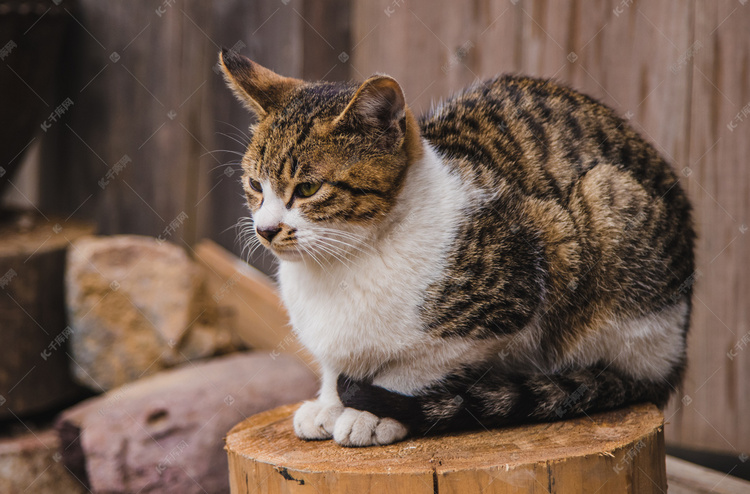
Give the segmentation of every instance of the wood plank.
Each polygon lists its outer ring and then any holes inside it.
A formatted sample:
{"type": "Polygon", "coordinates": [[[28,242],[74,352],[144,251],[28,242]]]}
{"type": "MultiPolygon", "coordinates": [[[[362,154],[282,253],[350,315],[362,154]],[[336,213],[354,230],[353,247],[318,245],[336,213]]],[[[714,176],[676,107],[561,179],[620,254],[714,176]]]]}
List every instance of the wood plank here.
{"type": "Polygon", "coordinates": [[[692,114],[690,130],[690,154],[685,182],[693,199],[695,219],[699,235],[697,268],[701,273],[697,280],[692,328],[689,344],[689,366],[683,401],[675,411],[675,441],[683,447],[720,451],[736,455],[750,450],[750,378],[750,309],[747,302],[750,298],[750,244],[746,231],[750,216],[750,170],[747,165],[747,157],[750,153],[750,122],[741,112],[750,110],[750,86],[747,75],[750,71],[750,40],[747,35],[747,27],[750,23],[750,6],[728,0],[718,2],[696,1],[695,40],[703,45],[695,55],[692,70],[692,114]]]}
{"type": "MultiPolygon", "coordinates": [[[[196,95],[201,98],[201,111],[195,116],[200,119],[200,131],[196,135],[211,154],[205,156],[206,151],[200,150],[199,154],[205,155],[200,163],[198,191],[192,205],[196,207],[198,216],[196,238],[211,238],[227,249],[239,255],[245,247],[237,241],[238,230],[233,226],[242,218],[249,216],[239,179],[241,175],[238,153],[243,153],[250,138],[250,126],[255,119],[234,97],[216,68],[219,46],[234,50],[286,76],[302,77],[304,56],[302,33],[304,22],[297,12],[300,8],[299,4],[272,0],[250,2],[222,1],[212,3],[211,15],[201,25],[214,42],[207,42],[210,57],[202,68],[207,82],[196,95]]],[[[248,260],[268,273],[274,272],[276,263],[273,256],[260,249],[248,260]]]]}
{"type": "Polygon", "coordinates": [[[376,72],[384,72],[396,78],[404,89],[408,104],[418,115],[429,110],[434,103],[473,82],[503,72],[517,70],[515,19],[518,12],[513,5],[494,2],[477,2],[470,7],[460,3],[447,1],[431,2],[408,2],[386,1],[370,2],[355,0],[352,11],[352,77],[361,80],[376,72]]]}
{"type": "Polygon", "coordinates": [[[707,468],[694,464],[672,456],[666,456],[666,472],[670,494],[745,494],[750,492],[750,482],[707,468]]]}
{"type": "Polygon", "coordinates": [[[53,113],[64,102],[59,97],[57,73],[66,61],[61,57],[64,39],[72,22],[65,9],[71,7],[72,2],[58,3],[46,5],[39,3],[3,2],[0,6],[0,30],[3,34],[2,63],[0,67],[0,85],[3,89],[3,97],[0,101],[0,126],[3,130],[3,138],[0,142],[0,198],[8,192],[17,192],[16,188],[23,189],[21,177],[14,176],[17,170],[24,168],[25,159],[44,133],[40,128],[45,129],[63,119],[53,113]],[[38,63],[42,57],[45,63],[38,63]]]}
{"type": "Polygon", "coordinates": [[[288,353],[295,356],[313,369],[317,367],[311,355],[300,345],[289,324],[289,318],[278,293],[275,283],[263,273],[249,265],[211,240],[202,240],[196,246],[193,252],[196,260],[204,269],[207,279],[209,292],[222,310],[228,312],[228,321],[232,328],[249,347],[258,350],[269,350],[271,354],[288,353]]]}
{"type": "MultiPolygon", "coordinates": [[[[53,170],[53,174],[42,181],[43,207],[75,214],[79,217],[95,217],[101,233],[121,232],[160,235],[171,222],[184,212],[189,217],[180,223],[175,233],[182,236],[195,217],[185,206],[191,190],[191,178],[196,174],[199,155],[190,133],[196,134],[197,100],[188,98],[203,81],[202,73],[193,69],[206,61],[202,47],[204,35],[195,29],[180,5],[171,5],[162,16],[156,13],[153,2],[100,2],[83,0],[78,11],[72,11],[76,30],[69,56],[77,69],[64,71],[65,93],[73,102],[68,123],[54,126],[50,133],[57,133],[57,139],[45,140],[41,162],[46,170],[53,170]],[[190,53],[190,64],[184,63],[190,53]]],[[[193,19],[207,16],[208,11],[197,8],[188,16],[193,19]]]]}
{"type": "MultiPolygon", "coordinates": [[[[81,2],[80,11],[70,11],[77,21],[66,57],[75,61],[78,69],[64,72],[62,93],[74,101],[67,124],[53,125],[45,139],[41,160],[44,166],[41,194],[43,209],[73,213],[80,218],[96,218],[101,233],[133,233],[157,236],[164,234],[175,243],[193,244],[198,237],[210,236],[238,253],[241,249],[232,226],[246,213],[237,167],[222,166],[238,157],[231,152],[243,152],[252,117],[237,103],[214,68],[221,46],[233,48],[286,75],[302,76],[302,20],[291,4],[268,0],[248,3],[195,1],[158,4],[142,1],[136,2],[115,1],[105,5],[89,1],[81,2]]],[[[255,258],[269,272],[275,266],[271,257],[255,258]]]]}
{"type": "Polygon", "coordinates": [[[553,2],[546,0],[521,1],[522,17],[522,71],[527,74],[558,79],[610,106],[623,116],[663,154],[679,167],[687,160],[687,135],[689,113],[690,81],[689,67],[678,62],[691,46],[692,11],[690,4],[677,0],[657,2],[639,2],[627,4],[617,1],[589,3],[582,5],[576,2],[553,2]]]}
{"type": "Polygon", "coordinates": [[[349,58],[351,27],[350,28],[351,0],[326,0],[314,2],[304,2],[297,11],[303,20],[302,31],[302,48],[304,52],[303,63],[303,77],[307,80],[343,81],[349,78],[349,58]]]}

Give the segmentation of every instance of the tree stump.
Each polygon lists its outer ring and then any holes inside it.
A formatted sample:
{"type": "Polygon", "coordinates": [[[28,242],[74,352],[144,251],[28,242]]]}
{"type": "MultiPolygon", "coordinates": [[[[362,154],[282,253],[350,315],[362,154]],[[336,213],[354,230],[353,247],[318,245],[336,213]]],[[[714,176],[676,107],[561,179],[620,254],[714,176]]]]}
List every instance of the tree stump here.
{"type": "Polygon", "coordinates": [[[80,397],[85,391],[73,382],[69,370],[70,361],[67,356],[67,343],[73,331],[66,324],[63,282],[66,250],[72,241],[93,231],[93,225],[54,217],[48,218],[28,212],[22,213],[0,212],[0,343],[0,419],[11,419],[54,409],[80,397]]]}
{"type": "Polygon", "coordinates": [[[524,425],[506,428],[409,439],[393,445],[355,449],[342,447],[331,441],[308,442],[298,439],[293,432],[292,415],[298,405],[285,406],[250,417],[233,428],[226,438],[232,494],[309,492],[318,493],[465,493],[572,492],[645,493],[666,491],[665,456],[662,413],[653,405],[641,404],[622,409],[560,422],[524,425]]]}

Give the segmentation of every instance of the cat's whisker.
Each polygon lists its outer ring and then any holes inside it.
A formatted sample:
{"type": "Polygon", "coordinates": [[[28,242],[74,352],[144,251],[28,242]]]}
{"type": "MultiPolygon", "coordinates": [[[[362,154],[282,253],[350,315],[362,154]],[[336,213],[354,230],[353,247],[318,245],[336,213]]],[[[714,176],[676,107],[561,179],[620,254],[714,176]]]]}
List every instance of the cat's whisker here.
{"type": "Polygon", "coordinates": [[[363,254],[367,254],[371,253],[364,250],[355,245],[349,243],[342,240],[323,236],[319,239],[322,243],[323,241],[330,242],[334,242],[341,245],[338,246],[341,251],[346,251],[347,247],[355,250],[363,254]]]}
{"type": "MultiPolygon", "coordinates": [[[[298,245],[302,246],[305,250],[311,257],[315,257],[315,250],[318,246],[317,247],[317,242],[315,242],[316,246],[309,242],[309,237],[298,237],[298,245]]],[[[324,259],[330,263],[324,256],[324,259]]]]}
{"type": "Polygon", "coordinates": [[[324,231],[329,232],[334,232],[342,235],[346,235],[363,239],[367,237],[363,234],[358,234],[344,230],[322,226],[316,226],[316,230],[324,231]]]}
{"type": "MultiPolygon", "coordinates": [[[[240,243],[243,247],[247,242],[246,235],[244,231],[244,227],[242,227],[238,224],[235,224],[234,227],[236,233],[235,235],[236,237],[235,244],[240,243]]],[[[233,227],[231,227],[224,231],[226,231],[232,228],[233,227]]]]}
{"type": "MultiPolygon", "coordinates": [[[[332,257],[342,265],[348,269],[348,266],[345,259],[342,258],[338,255],[334,251],[327,247],[322,245],[318,245],[317,248],[323,253],[328,255],[326,256],[332,257]]],[[[329,264],[332,264],[330,260],[328,260],[329,264]]]]}
{"type": "Polygon", "coordinates": [[[236,126],[228,122],[224,121],[217,121],[220,123],[227,125],[232,128],[238,132],[249,141],[251,140],[250,136],[247,134],[242,130],[236,126]]]}
{"type": "Polygon", "coordinates": [[[315,245],[317,247],[325,244],[329,249],[333,249],[338,258],[343,262],[348,257],[353,257],[361,260],[361,256],[357,255],[356,252],[359,252],[363,254],[370,254],[358,246],[342,240],[328,237],[321,235],[316,235],[309,237],[302,237],[301,241],[309,240],[310,238],[315,245]]]}
{"type": "Polygon", "coordinates": [[[236,142],[242,146],[247,148],[247,143],[242,141],[235,136],[225,133],[220,132],[216,132],[216,134],[224,136],[236,142]]]}
{"type": "Polygon", "coordinates": [[[316,228],[316,231],[325,234],[322,236],[329,235],[327,238],[332,238],[329,236],[338,236],[342,238],[338,241],[349,240],[355,242],[349,246],[364,251],[364,248],[368,249],[372,252],[376,252],[376,250],[373,246],[366,242],[367,238],[363,235],[358,235],[334,229],[320,228],[316,228]]]}
{"type": "Polygon", "coordinates": [[[332,256],[348,269],[349,267],[346,261],[351,261],[346,256],[350,254],[340,249],[337,249],[334,245],[327,244],[323,241],[319,241],[317,245],[316,245],[319,249],[332,256]]]}
{"type": "Polygon", "coordinates": [[[375,250],[373,246],[365,242],[364,239],[342,235],[339,235],[334,232],[316,232],[322,237],[333,239],[335,239],[339,242],[345,242],[353,247],[361,249],[375,250]]]}
{"type": "Polygon", "coordinates": [[[242,233],[240,237],[243,243],[243,246],[253,246],[260,242],[254,234],[252,230],[248,228],[244,228],[242,233]]]}
{"type": "Polygon", "coordinates": [[[261,250],[262,246],[262,245],[258,240],[253,246],[248,255],[248,263],[249,263],[251,258],[255,255],[256,251],[261,250]]]}
{"type": "Polygon", "coordinates": [[[241,257],[248,263],[250,263],[250,260],[255,253],[263,245],[257,239],[253,238],[251,241],[245,244],[245,248],[243,250],[247,250],[247,254],[241,257]]]}
{"type": "Polygon", "coordinates": [[[234,150],[222,149],[216,149],[218,150],[209,151],[200,155],[200,157],[202,157],[213,154],[220,153],[226,153],[235,154],[239,156],[244,157],[244,153],[239,152],[234,150]]]}
{"type": "Polygon", "coordinates": [[[331,267],[333,264],[331,257],[349,269],[349,265],[350,257],[358,257],[350,251],[346,251],[338,246],[333,244],[326,243],[324,239],[318,236],[312,236],[310,237],[304,237],[301,239],[301,243],[305,243],[309,251],[312,253],[324,254],[321,256],[331,267]]]}
{"type": "Polygon", "coordinates": [[[336,229],[332,229],[323,227],[315,228],[322,233],[334,235],[344,238],[350,239],[359,243],[365,244],[369,240],[368,236],[361,234],[357,234],[349,232],[336,229]]]}
{"type": "MultiPolygon", "coordinates": [[[[245,138],[243,141],[243,136],[235,133],[227,133],[217,132],[216,134],[231,138],[236,141],[237,140],[241,141],[239,142],[247,143],[248,141],[249,140],[245,138]]],[[[244,144],[245,146],[248,144],[244,144]]]]}
{"type": "Polygon", "coordinates": [[[240,257],[249,263],[252,256],[261,245],[260,241],[255,234],[254,225],[254,221],[252,217],[244,217],[239,219],[237,223],[233,226],[237,232],[236,236],[242,247],[240,257]]]}
{"type": "Polygon", "coordinates": [[[226,163],[220,164],[210,169],[209,172],[211,173],[218,169],[222,168],[231,167],[240,167],[240,168],[234,170],[236,171],[240,171],[241,167],[241,163],[237,162],[230,162],[226,163]]]}
{"type": "Polygon", "coordinates": [[[325,246],[327,248],[332,250],[345,259],[344,263],[347,268],[356,261],[365,261],[365,255],[370,255],[370,253],[347,250],[340,245],[332,244],[327,241],[332,239],[321,239],[323,238],[317,240],[317,245],[321,247],[325,246]]]}
{"type": "Polygon", "coordinates": [[[221,233],[224,233],[230,229],[234,228],[238,235],[241,235],[245,233],[245,229],[254,227],[254,221],[252,217],[242,217],[233,225],[229,227],[221,233]]]}
{"type": "Polygon", "coordinates": [[[307,266],[305,257],[307,257],[304,254],[304,248],[297,243],[297,244],[295,247],[296,251],[299,253],[305,267],[307,270],[307,266]]]}
{"type": "Polygon", "coordinates": [[[302,244],[302,243],[298,242],[297,245],[301,247],[320,267],[322,270],[328,274],[328,272],[322,264],[317,258],[312,250],[302,244]]]}

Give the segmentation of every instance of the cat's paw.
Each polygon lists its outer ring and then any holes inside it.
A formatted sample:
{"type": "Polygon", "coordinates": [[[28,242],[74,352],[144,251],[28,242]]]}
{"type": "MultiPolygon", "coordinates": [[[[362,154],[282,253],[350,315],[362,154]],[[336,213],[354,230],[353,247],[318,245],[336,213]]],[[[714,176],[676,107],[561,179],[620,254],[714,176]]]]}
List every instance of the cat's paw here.
{"type": "Polygon", "coordinates": [[[344,407],[339,404],[322,403],[318,400],[314,401],[307,401],[302,404],[295,413],[293,421],[294,429],[297,436],[302,439],[309,440],[321,440],[330,439],[333,435],[335,423],[344,410],[344,407]]]}
{"type": "Polygon", "coordinates": [[[391,418],[380,418],[369,412],[346,408],[336,421],[333,434],[334,439],[339,445],[354,447],[389,444],[403,439],[408,433],[406,426],[391,418]]]}

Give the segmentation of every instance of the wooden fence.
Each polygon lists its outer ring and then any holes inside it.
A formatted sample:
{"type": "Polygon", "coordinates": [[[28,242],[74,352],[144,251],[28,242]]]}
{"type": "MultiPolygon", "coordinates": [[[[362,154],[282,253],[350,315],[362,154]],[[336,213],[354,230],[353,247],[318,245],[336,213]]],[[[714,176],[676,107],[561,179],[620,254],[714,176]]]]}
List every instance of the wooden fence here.
{"type": "MultiPolygon", "coordinates": [[[[612,106],[673,162],[693,200],[699,234],[697,282],[687,381],[668,410],[667,440],[672,444],[735,454],[750,453],[750,251],[747,230],[750,219],[750,94],[750,7],[745,0],[567,1],[330,0],[304,3],[297,0],[146,2],[81,0],[72,26],[59,101],[71,98],[74,110],[46,133],[42,153],[41,208],[96,219],[102,232],[155,234],[187,246],[206,236],[238,251],[233,226],[244,211],[236,166],[222,166],[242,151],[250,118],[233,99],[214,66],[221,45],[234,49],[285,75],[318,79],[362,79],[374,72],[390,73],[402,83],[409,103],[417,112],[428,110],[432,102],[476,80],[502,72],[519,72],[562,80],[612,106]]],[[[268,259],[253,260],[271,270],[268,259]]]]}

